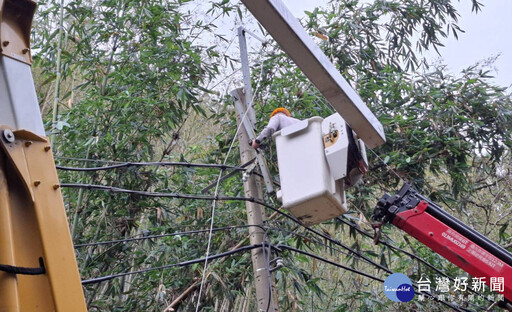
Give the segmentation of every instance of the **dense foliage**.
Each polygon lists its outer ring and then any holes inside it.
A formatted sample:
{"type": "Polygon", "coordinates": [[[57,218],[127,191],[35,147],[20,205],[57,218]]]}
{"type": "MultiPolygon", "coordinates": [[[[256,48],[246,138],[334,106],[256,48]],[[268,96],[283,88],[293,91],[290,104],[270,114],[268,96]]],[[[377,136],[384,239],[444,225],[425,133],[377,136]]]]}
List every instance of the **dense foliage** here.
{"type": "MultiPolygon", "coordinates": [[[[143,1],[93,1],[71,0],[62,4],[40,0],[34,28],[34,75],[48,134],[54,134],[54,150],[58,164],[80,167],[100,166],[117,161],[171,161],[239,164],[238,153],[230,150],[236,131],[231,99],[224,95],[239,84],[237,50],[232,53],[235,31],[219,32],[215,23],[223,19],[252,27],[254,22],[241,4],[215,0],[208,4],[189,0],[143,1]],[[62,51],[56,48],[61,37],[62,51]],[[57,87],[57,107],[53,107],[57,87]]],[[[509,91],[494,84],[486,68],[474,66],[459,74],[448,73],[442,65],[428,66],[420,53],[441,46],[443,38],[461,33],[452,1],[380,1],[332,0],[327,7],[308,12],[303,25],[384,125],[388,143],[368,154],[372,168],[363,183],[348,194],[351,210],[346,218],[368,232],[370,228],[368,220],[376,200],[386,191],[395,192],[405,180],[465,222],[504,246],[512,247],[508,217],[512,214],[511,195],[512,98],[509,91]]],[[[154,197],[70,188],[63,191],[75,244],[209,228],[212,201],[154,197]]],[[[301,255],[283,251],[284,267],[275,273],[278,299],[282,311],[318,310],[333,311],[393,311],[399,308],[415,311],[445,311],[447,307],[431,301],[398,306],[385,298],[379,283],[301,255]]],[[[195,311],[203,267],[196,264],[123,277],[85,287],[89,311],[195,311]]],[[[296,117],[327,116],[334,111],[276,44],[272,43],[251,55],[259,130],[266,123],[269,112],[279,106],[288,106],[296,117]]],[[[170,264],[203,257],[207,246],[207,232],[110,245],[76,248],[82,279],[170,264]]],[[[211,194],[220,170],[213,168],[155,166],[129,167],[106,171],[78,172],[58,171],[62,181],[120,187],[132,190],[181,194],[211,194]]],[[[200,304],[203,311],[256,311],[249,252],[211,262],[200,304]]],[[[403,254],[374,244],[343,223],[333,221],[314,227],[395,272],[402,272],[417,282],[423,274],[433,280],[440,274],[403,254]]],[[[267,223],[271,244],[285,243],[385,279],[387,274],[353,255],[340,252],[341,246],[330,245],[288,220],[274,216],[267,223]]],[[[419,256],[452,277],[468,276],[423,246],[392,228],[385,228],[386,240],[419,256]]],[[[216,202],[215,227],[246,224],[245,203],[233,200],[216,202]]],[[[211,253],[218,253],[248,244],[247,228],[215,231],[211,253]]],[[[240,173],[220,183],[220,195],[244,197],[240,173]]],[[[491,304],[478,298],[471,302],[450,301],[476,311],[491,304]]],[[[267,156],[277,180],[275,154],[270,147],[267,156]]],[[[270,194],[264,199],[274,207],[279,202],[270,194]]],[[[483,8],[473,0],[475,12],[483,8]]]]}

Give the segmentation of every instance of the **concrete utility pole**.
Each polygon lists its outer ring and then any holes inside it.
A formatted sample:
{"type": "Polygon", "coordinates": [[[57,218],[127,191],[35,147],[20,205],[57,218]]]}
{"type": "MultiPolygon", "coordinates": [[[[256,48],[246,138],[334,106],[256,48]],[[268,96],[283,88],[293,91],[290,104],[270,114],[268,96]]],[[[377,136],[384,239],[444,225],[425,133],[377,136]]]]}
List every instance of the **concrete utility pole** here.
{"type": "MultiPolygon", "coordinates": [[[[273,281],[267,269],[264,255],[268,255],[271,249],[266,249],[264,254],[263,248],[257,248],[252,250],[252,259],[257,301],[258,307],[258,312],[277,312],[279,311],[274,294],[274,286],[273,281]],[[269,290],[272,286],[272,291],[269,290]]],[[[237,125],[241,128],[238,135],[240,150],[241,163],[247,163],[256,157],[256,153],[254,149],[248,145],[249,137],[245,128],[240,126],[242,121],[241,116],[237,113],[237,125]]],[[[263,200],[262,184],[259,177],[251,174],[243,184],[244,188],[245,197],[253,198],[263,200]]],[[[246,204],[248,224],[253,225],[262,225],[264,220],[264,208],[259,204],[247,201],[246,204]]],[[[249,227],[250,244],[261,244],[264,239],[264,232],[261,228],[255,227],[249,227]]],[[[245,102],[242,88],[233,91],[237,93],[241,103],[245,102]]]]}

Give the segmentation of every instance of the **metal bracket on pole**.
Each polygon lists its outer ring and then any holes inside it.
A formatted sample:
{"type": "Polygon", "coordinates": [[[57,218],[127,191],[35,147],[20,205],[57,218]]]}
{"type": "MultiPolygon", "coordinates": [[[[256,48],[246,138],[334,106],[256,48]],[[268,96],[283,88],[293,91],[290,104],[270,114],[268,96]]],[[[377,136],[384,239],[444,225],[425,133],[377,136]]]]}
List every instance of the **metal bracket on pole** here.
{"type": "Polygon", "coordinates": [[[248,34],[252,37],[256,39],[262,43],[264,45],[266,45],[268,42],[264,39],[261,38],[255,34],[251,31],[246,28],[242,27],[240,27],[243,31],[243,32],[248,34]]]}
{"type": "MultiPolygon", "coordinates": [[[[244,94],[242,88],[232,90],[231,95],[234,100],[236,110],[240,117],[243,121],[243,125],[248,134],[249,138],[252,140],[256,138],[252,124],[248,119],[249,118],[244,118],[246,114],[246,109],[243,104],[245,95],[244,94]]],[[[262,153],[256,153],[256,158],[261,172],[263,176],[267,192],[270,193],[274,191],[271,176],[267,166],[266,161],[262,153]]]]}

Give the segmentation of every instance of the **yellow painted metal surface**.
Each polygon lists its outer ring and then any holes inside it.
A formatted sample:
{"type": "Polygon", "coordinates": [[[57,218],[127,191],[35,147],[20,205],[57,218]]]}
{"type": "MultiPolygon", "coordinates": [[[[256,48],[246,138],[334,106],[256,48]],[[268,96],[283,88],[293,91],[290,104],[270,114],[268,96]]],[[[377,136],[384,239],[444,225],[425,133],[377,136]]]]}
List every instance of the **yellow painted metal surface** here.
{"type": "Polygon", "coordinates": [[[43,275],[17,275],[0,272],[0,312],[50,311],[79,312],[86,311],[86,306],[60,189],[52,153],[47,139],[24,130],[13,131],[15,140],[10,142],[4,138],[3,132],[6,127],[0,127],[0,204],[0,264],[5,264],[24,267],[39,267],[42,257],[47,273],[43,275]]]}
{"type": "Polygon", "coordinates": [[[0,52],[6,56],[23,62],[29,64],[33,63],[32,62],[30,47],[30,33],[33,16],[36,8],[36,2],[31,0],[0,0],[0,52]]]}
{"type": "MultiPolygon", "coordinates": [[[[5,156],[0,152],[0,247],[0,263],[8,264],[15,263],[14,254],[14,244],[12,234],[12,227],[13,227],[11,215],[9,207],[9,195],[5,173],[5,156]]],[[[15,276],[0,271],[0,311],[19,311],[19,300],[15,276]]]]}

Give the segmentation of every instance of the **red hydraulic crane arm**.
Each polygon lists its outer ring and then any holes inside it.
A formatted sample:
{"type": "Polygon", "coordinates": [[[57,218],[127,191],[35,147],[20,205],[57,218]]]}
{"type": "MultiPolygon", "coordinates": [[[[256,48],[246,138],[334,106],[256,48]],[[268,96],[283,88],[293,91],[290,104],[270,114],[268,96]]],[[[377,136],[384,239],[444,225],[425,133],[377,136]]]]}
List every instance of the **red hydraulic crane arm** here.
{"type": "Polygon", "coordinates": [[[410,185],[406,183],[397,195],[391,196],[387,194],[380,200],[374,212],[374,220],[391,223],[411,235],[434,251],[462,269],[474,277],[480,278],[494,291],[503,294],[505,300],[501,302],[499,306],[512,310],[512,254],[503,248],[472,229],[444,211],[437,205],[413,190],[410,185]]]}

